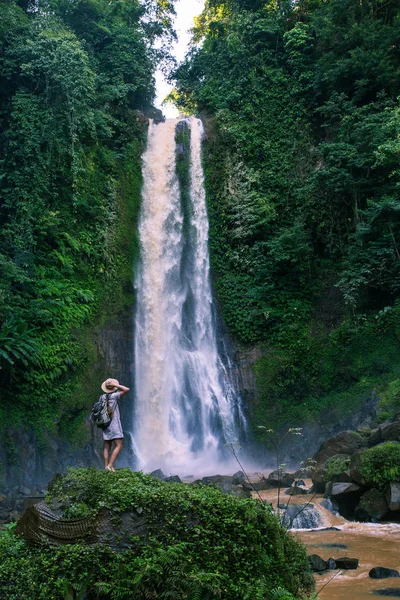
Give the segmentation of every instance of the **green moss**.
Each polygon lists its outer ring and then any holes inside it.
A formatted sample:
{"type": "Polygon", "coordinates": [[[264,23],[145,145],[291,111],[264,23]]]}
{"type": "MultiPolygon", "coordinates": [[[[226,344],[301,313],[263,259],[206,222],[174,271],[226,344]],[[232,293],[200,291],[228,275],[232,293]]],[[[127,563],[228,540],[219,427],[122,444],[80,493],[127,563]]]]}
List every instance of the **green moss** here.
{"type": "Polygon", "coordinates": [[[400,344],[393,321],[399,319],[397,311],[392,311],[392,315],[383,326],[372,317],[366,318],[355,327],[352,321],[344,321],[328,334],[313,322],[306,326],[294,328],[277,339],[271,336],[271,343],[263,349],[263,355],[254,366],[259,394],[259,402],[253,405],[252,420],[255,426],[265,424],[275,429],[300,426],[306,422],[322,422],[326,419],[336,419],[341,415],[354,413],[371,394],[375,393],[381,397],[380,406],[384,412],[383,417],[390,416],[396,411],[398,403],[400,369],[398,363],[400,344]]]}
{"type": "Polygon", "coordinates": [[[335,478],[348,469],[350,462],[350,457],[343,455],[336,455],[330,458],[329,458],[325,465],[324,471],[324,477],[325,481],[335,481],[335,478]]]}
{"type": "Polygon", "coordinates": [[[175,134],[176,152],[176,172],[180,186],[181,203],[183,215],[183,231],[186,237],[189,237],[190,233],[190,223],[192,212],[190,194],[190,166],[191,162],[190,155],[190,145],[191,131],[189,126],[184,120],[178,123],[175,134]]]}
{"type": "Polygon", "coordinates": [[[29,600],[63,600],[67,585],[91,598],[115,598],[144,600],[150,595],[161,598],[170,595],[185,599],[188,592],[212,599],[221,597],[231,600],[254,598],[263,589],[267,592],[279,587],[285,588],[298,599],[312,593],[314,583],[305,548],[297,539],[285,530],[269,506],[252,499],[241,500],[204,486],[164,483],[150,476],[122,469],[113,474],[93,469],[71,469],[66,476],[55,479],[48,498],[56,498],[64,511],[64,517],[72,519],[93,514],[107,507],[111,512],[111,523],[118,532],[121,512],[130,511],[145,518],[149,535],[144,539],[132,538],[130,549],[119,553],[111,551],[106,545],[90,547],[80,544],[38,549],[27,546],[8,529],[0,533],[0,588],[10,594],[8,600],[27,600],[26,590],[30,590],[29,600]]]}

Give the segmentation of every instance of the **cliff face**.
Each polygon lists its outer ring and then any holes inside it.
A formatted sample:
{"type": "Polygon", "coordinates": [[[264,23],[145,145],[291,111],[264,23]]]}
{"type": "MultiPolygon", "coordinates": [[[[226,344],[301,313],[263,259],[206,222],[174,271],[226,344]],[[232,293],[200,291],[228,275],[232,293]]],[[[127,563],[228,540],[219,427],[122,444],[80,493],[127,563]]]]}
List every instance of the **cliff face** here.
{"type": "MultiPolygon", "coordinates": [[[[349,406],[346,410],[340,410],[333,404],[315,420],[299,420],[297,424],[289,425],[283,429],[282,434],[291,426],[301,428],[301,436],[287,436],[281,447],[281,460],[297,468],[300,462],[313,455],[323,441],[344,430],[367,426],[371,427],[375,425],[379,409],[380,396],[371,387],[361,398],[356,407],[349,406]]],[[[237,372],[237,379],[248,419],[251,433],[249,446],[246,450],[260,467],[266,467],[273,466],[275,459],[275,452],[267,442],[267,446],[262,442],[257,431],[259,424],[270,429],[271,425],[268,419],[268,412],[272,407],[262,407],[266,401],[260,392],[260,387],[257,376],[258,362],[265,357],[265,350],[257,346],[245,348],[233,343],[233,356],[237,372]],[[266,421],[262,418],[266,412],[266,421]]],[[[275,435],[280,435],[278,429],[275,435]]]]}
{"type": "MultiPolygon", "coordinates": [[[[91,407],[101,393],[100,384],[108,377],[115,377],[122,383],[133,389],[132,373],[133,367],[133,334],[132,309],[128,306],[116,317],[93,330],[92,337],[94,353],[91,361],[82,376],[84,388],[86,392],[86,403],[87,413],[84,422],[85,438],[78,444],[72,444],[64,440],[57,422],[52,431],[48,429],[44,431],[44,440],[38,440],[33,431],[19,427],[11,427],[6,442],[0,443],[0,457],[3,467],[1,490],[24,486],[27,491],[42,487],[59,472],[64,472],[69,467],[103,466],[102,455],[102,438],[101,431],[92,425],[90,419],[91,407]]],[[[124,424],[132,419],[132,405],[133,391],[121,403],[121,417],[124,424]]],[[[120,462],[121,466],[126,466],[132,457],[127,439],[125,446],[120,462]]]]}

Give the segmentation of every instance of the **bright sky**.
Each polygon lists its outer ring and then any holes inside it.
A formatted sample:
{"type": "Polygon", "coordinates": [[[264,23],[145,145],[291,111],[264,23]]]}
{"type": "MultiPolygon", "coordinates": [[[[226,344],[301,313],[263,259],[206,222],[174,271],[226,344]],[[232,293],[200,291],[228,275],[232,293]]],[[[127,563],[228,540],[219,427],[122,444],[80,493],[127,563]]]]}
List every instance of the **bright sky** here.
{"type": "MultiPolygon", "coordinates": [[[[202,12],[204,7],[204,0],[178,0],[175,6],[177,16],[175,22],[175,28],[177,33],[178,41],[174,46],[173,53],[178,61],[182,61],[187,51],[190,38],[188,31],[193,25],[193,21],[194,17],[202,12]]],[[[172,87],[166,83],[161,72],[156,71],[156,81],[157,95],[155,103],[156,107],[161,108],[164,114],[168,118],[172,118],[178,116],[178,112],[175,107],[167,105],[162,107],[161,103],[170,91],[172,87]]]]}

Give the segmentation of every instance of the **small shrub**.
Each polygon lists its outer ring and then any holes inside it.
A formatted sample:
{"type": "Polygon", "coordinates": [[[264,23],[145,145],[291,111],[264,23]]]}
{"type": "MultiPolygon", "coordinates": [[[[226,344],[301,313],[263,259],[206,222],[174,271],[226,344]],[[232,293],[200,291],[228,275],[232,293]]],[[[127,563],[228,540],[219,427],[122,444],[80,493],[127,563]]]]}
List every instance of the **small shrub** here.
{"type": "Polygon", "coordinates": [[[332,481],[343,472],[347,470],[350,463],[350,457],[346,455],[336,455],[328,459],[325,466],[325,471],[324,475],[325,481],[332,481]]]}
{"type": "Polygon", "coordinates": [[[365,479],[367,483],[374,484],[381,487],[390,482],[400,480],[400,444],[397,442],[385,442],[372,448],[364,450],[360,453],[360,473],[365,479]]]}

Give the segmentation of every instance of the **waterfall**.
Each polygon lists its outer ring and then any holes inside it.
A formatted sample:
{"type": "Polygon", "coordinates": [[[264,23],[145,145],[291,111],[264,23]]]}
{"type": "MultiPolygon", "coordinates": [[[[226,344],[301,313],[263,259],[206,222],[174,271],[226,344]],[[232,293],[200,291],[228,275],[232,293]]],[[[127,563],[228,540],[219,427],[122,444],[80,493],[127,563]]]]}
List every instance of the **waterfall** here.
{"type": "Polygon", "coordinates": [[[190,204],[184,211],[176,169],[176,153],[175,132],[178,120],[172,119],[158,125],[150,124],[146,151],[143,157],[143,185],[140,230],[141,257],[135,284],[137,295],[135,322],[135,404],[133,430],[133,445],[139,468],[147,471],[161,467],[169,473],[189,474],[220,469],[230,456],[224,444],[236,441],[245,424],[240,401],[230,375],[231,365],[219,355],[211,287],[208,245],[208,222],[201,155],[203,128],[200,120],[192,117],[186,121],[190,129],[190,204]]]}

